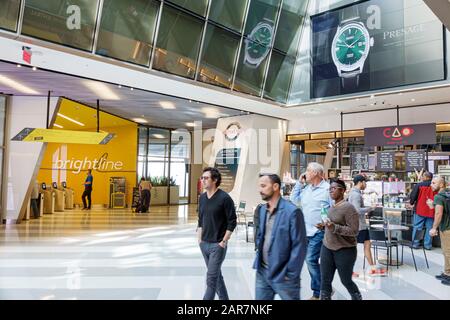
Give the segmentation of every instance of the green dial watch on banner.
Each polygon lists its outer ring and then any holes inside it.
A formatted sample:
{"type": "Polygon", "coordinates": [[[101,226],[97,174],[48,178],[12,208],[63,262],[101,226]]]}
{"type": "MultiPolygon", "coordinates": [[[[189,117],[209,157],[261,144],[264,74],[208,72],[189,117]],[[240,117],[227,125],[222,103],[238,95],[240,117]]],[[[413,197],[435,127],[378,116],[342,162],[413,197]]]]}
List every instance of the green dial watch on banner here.
{"type": "Polygon", "coordinates": [[[350,9],[354,11],[349,14],[353,17],[347,19],[343,19],[338,27],[332,43],[331,52],[332,58],[335,65],[342,84],[343,88],[357,87],[359,83],[359,75],[363,72],[364,64],[368,56],[371,46],[373,46],[374,42],[363,22],[357,21],[359,18],[356,5],[350,8],[347,8],[347,12],[345,10],[342,12],[348,14],[350,9]]]}
{"type": "Polygon", "coordinates": [[[273,35],[273,25],[269,22],[264,21],[258,23],[251,32],[248,37],[245,41],[245,51],[244,62],[245,64],[255,68],[259,66],[261,63],[267,56],[270,50],[270,46],[272,41],[273,35]]]}

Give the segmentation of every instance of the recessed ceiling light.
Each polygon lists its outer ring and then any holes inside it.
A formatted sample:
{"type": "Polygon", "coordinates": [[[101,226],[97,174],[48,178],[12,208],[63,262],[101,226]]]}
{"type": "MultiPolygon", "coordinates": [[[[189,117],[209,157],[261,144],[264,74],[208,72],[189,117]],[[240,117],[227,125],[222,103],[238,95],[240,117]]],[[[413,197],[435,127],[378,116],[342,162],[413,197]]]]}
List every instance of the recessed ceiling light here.
{"type": "Polygon", "coordinates": [[[189,100],[190,104],[192,101],[190,98],[189,100]]]}
{"type": "Polygon", "coordinates": [[[38,68],[34,66],[32,69],[34,71],[38,70],[36,69],[38,68]]]}
{"type": "Polygon", "coordinates": [[[132,91],[135,89],[132,87],[129,89],[132,91]]]}
{"type": "Polygon", "coordinates": [[[191,123],[193,122],[189,123],[186,123],[186,126],[191,127],[195,127],[195,123],[191,123]]]}
{"type": "Polygon", "coordinates": [[[69,117],[63,114],[59,113],[57,113],[57,115],[65,119],[81,126],[85,126],[84,124],[69,117]]]}
{"type": "Polygon", "coordinates": [[[17,64],[17,67],[20,68],[22,66],[19,64],[17,64]]]}
{"type": "Polygon", "coordinates": [[[410,100],[413,102],[416,100],[413,98],[410,100]]]}
{"type": "Polygon", "coordinates": [[[0,76],[0,83],[2,83],[14,89],[23,93],[30,94],[38,94],[40,93],[8,77],[1,75],[0,76]]]}
{"type": "Polygon", "coordinates": [[[61,128],[62,128],[64,127],[58,124],[54,123],[54,127],[61,128]]]}
{"type": "Polygon", "coordinates": [[[118,88],[122,88],[122,84],[121,86],[119,83],[118,88]]]}
{"type": "Polygon", "coordinates": [[[169,101],[160,101],[159,103],[162,108],[165,109],[176,109],[175,104],[173,102],[169,101]]]}
{"type": "Polygon", "coordinates": [[[84,85],[98,96],[103,99],[110,100],[120,100],[120,98],[116,93],[112,91],[110,87],[103,83],[94,81],[88,81],[90,80],[82,82],[84,85]]]}
{"type": "Polygon", "coordinates": [[[141,118],[132,118],[133,121],[139,123],[147,123],[149,122],[145,119],[141,118]]]}

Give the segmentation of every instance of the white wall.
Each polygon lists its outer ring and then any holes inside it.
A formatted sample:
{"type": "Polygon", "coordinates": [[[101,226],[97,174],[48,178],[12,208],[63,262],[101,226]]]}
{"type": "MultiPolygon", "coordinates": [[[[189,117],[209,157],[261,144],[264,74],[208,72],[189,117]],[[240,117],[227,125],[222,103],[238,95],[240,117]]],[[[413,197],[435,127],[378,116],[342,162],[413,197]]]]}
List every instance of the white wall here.
{"type": "Polygon", "coordinates": [[[246,211],[251,211],[253,206],[255,206],[262,201],[257,186],[259,172],[263,172],[280,174],[280,169],[283,161],[282,157],[285,144],[285,136],[287,123],[285,121],[263,116],[255,115],[242,116],[219,119],[212,149],[209,165],[214,166],[215,159],[218,152],[223,148],[241,148],[239,163],[236,175],[235,185],[229,194],[237,205],[240,201],[246,201],[246,211]],[[227,141],[224,137],[224,133],[228,125],[233,122],[238,122],[241,126],[242,131],[238,138],[234,141],[227,141]]]}
{"type": "MultiPolygon", "coordinates": [[[[427,123],[446,123],[450,122],[450,104],[444,104],[444,105],[415,108],[400,109],[400,125],[427,123]]],[[[340,115],[338,112],[324,116],[316,116],[302,117],[289,121],[288,130],[288,134],[307,133],[334,131],[340,131],[340,115]]],[[[388,110],[384,111],[344,115],[344,130],[348,130],[361,129],[369,127],[374,127],[396,125],[397,121],[396,114],[396,110],[388,110]]]]}
{"type": "MultiPolygon", "coordinates": [[[[40,160],[43,154],[45,143],[11,141],[12,138],[25,128],[46,128],[47,102],[47,97],[14,97],[10,98],[8,106],[7,125],[7,130],[5,139],[6,145],[6,152],[5,156],[7,172],[3,173],[7,176],[6,207],[6,214],[2,211],[2,218],[9,220],[14,220],[18,219],[20,213],[24,208],[24,202],[31,190],[30,185],[40,166],[40,160]]],[[[50,116],[53,116],[59,98],[52,98],[50,106],[50,116]]]]}

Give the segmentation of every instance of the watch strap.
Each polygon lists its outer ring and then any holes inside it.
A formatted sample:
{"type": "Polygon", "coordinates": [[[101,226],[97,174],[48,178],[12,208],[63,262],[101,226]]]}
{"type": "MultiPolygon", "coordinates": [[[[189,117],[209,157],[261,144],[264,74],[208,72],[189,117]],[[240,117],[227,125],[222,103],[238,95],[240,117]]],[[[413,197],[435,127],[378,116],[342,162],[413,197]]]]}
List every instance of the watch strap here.
{"type": "Polygon", "coordinates": [[[359,10],[358,5],[352,5],[341,9],[341,24],[348,22],[352,20],[356,20],[360,18],[359,14],[359,10]]]}
{"type": "Polygon", "coordinates": [[[349,77],[342,76],[341,79],[341,87],[346,91],[350,90],[354,90],[358,88],[359,84],[359,74],[349,77]]]}

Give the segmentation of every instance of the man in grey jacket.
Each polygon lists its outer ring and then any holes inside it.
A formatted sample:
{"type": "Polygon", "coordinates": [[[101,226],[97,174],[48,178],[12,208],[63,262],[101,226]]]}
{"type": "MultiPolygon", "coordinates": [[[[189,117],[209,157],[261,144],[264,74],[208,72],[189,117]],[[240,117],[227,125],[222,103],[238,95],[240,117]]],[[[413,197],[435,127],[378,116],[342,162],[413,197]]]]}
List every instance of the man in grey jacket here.
{"type": "Polygon", "coordinates": [[[359,214],[359,232],[357,238],[357,243],[364,243],[364,255],[372,269],[369,272],[370,275],[381,275],[385,273],[385,269],[377,269],[372,257],[371,250],[371,244],[369,235],[368,226],[366,222],[366,218],[370,212],[376,208],[374,207],[364,207],[364,201],[362,195],[362,191],[366,190],[366,177],[362,175],[356,175],[353,180],[354,185],[349,194],[348,201],[355,207],[359,214]]]}

